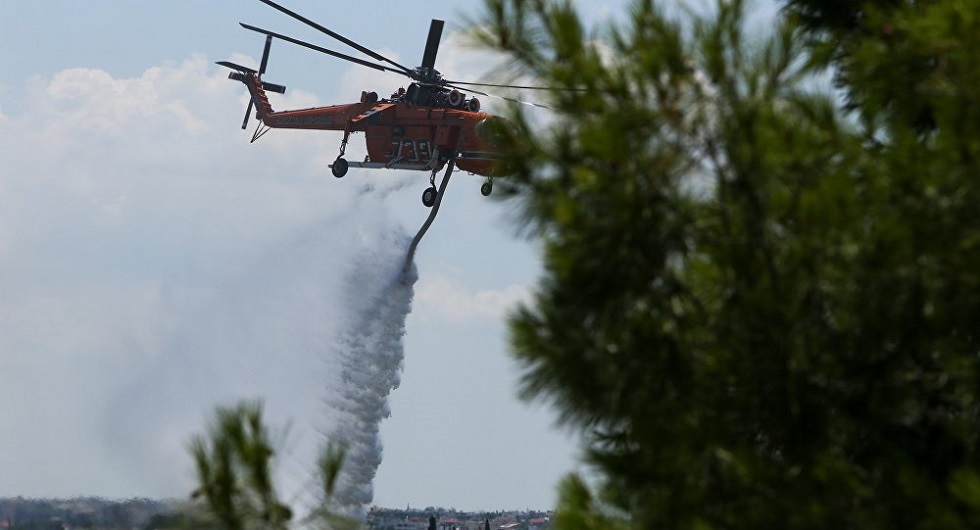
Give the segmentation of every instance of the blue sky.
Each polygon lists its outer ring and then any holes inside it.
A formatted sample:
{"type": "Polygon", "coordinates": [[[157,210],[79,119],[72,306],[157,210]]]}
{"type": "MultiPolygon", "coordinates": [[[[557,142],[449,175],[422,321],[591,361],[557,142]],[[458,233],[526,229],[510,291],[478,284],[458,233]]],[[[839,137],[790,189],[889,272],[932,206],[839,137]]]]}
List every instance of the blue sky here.
{"type": "MultiPolygon", "coordinates": [[[[0,26],[0,381],[0,496],[184,497],[190,490],[193,471],[185,447],[190,434],[201,431],[212,406],[243,398],[264,398],[270,422],[282,430],[281,474],[287,494],[303,495],[310,450],[332,413],[324,403],[332,375],[331,346],[349,309],[342,300],[360,287],[352,280],[359,263],[398,260],[403,242],[414,234],[428,213],[420,201],[425,175],[409,172],[352,170],[343,180],[334,179],[326,166],[336,157],[341,134],[276,130],[252,145],[240,127],[246,93],[214,61],[257,62],[264,39],[237,26],[244,21],[346,52],[341,45],[254,0],[42,0],[5,3],[0,26]]],[[[388,396],[391,416],[380,424],[384,455],[374,483],[374,504],[390,507],[440,506],[467,509],[551,508],[559,478],[577,467],[575,436],[552,428],[553,412],[516,399],[516,368],[508,355],[504,320],[508,309],[527,297],[542,269],[535,246],[517,238],[508,205],[479,196],[479,178],[458,173],[416,257],[419,276],[404,336],[404,360],[399,386],[388,396]]],[[[369,2],[282,0],[291,8],[406,65],[419,64],[430,18],[448,21],[436,65],[449,78],[483,80],[491,59],[463,45],[464,17],[479,14],[480,1],[369,2]]],[[[355,101],[363,89],[388,94],[403,81],[277,41],[265,79],[290,87],[272,106],[282,109],[355,101]]],[[[591,2],[578,2],[591,21],[624,11],[625,0],[591,2]]],[[[363,156],[362,136],[353,137],[348,158],[363,156]]]]}

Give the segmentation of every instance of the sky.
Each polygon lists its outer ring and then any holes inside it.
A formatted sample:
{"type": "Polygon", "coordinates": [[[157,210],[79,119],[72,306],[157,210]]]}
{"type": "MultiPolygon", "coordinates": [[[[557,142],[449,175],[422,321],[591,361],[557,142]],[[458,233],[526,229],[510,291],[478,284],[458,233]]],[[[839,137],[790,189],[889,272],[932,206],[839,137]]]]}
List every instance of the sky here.
{"type": "MultiPolygon", "coordinates": [[[[517,398],[518,367],[509,355],[505,315],[528,297],[542,270],[537,246],[518,237],[512,205],[480,196],[481,178],[459,173],[452,178],[439,214],[414,256],[418,279],[406,292],[385,290],[411,239],[429,213],[420,202],[427,175],[415,172],[354,169],[338,181],[326,166],[337,156],[341,133],[276,130],[250,145],[251,132],[239,129],[247,99],[243,85],[228,80],[219,59],[257,65],[264,38],[238,26],[242,21],[351,54],[355,53],[255,0],[43,0],[28,2],[4,0],[0,30],[0,330],[0,496],[55,497],[79,496],[183,498],[193,489],[194,471],[186,446],[193,435],[204,431],[214,406],[260,398],[281,452],[277,469],[287,497],[301,498],[308,491],[311,453],[346,420],[335,408],[351,389],[349,363],[370,365],[377,359],[349,356],[371,323],[363,307],[388,299],[404,310],[387,329],[394,365],[376,399],[382,451],[373,484],[373,504],[391,508],[439,506],[464,510],[547,509],[554,506],[557,484],[565,474],[581,468],[576,434],[554,427],[555,411],[517,398]]],[[[405,65],[419,64],[431,17],[447,20],[436,66],[449,79],[487,81],[494,58],[467,46],[461,33],[482,8],[479,0],[401,2],[281,0],[288,7],[405,65]]],[[[363,89],[386,95],[404,84],[403,80],[276,41],[264,80],[287,85],[286,95],[271,94],[274,109],[289,109],[356,101],[363,89]]],[[[627,0],[576,2],[590,22],[622,15],[627,0]]],[[[347,159],[363,157],[363,136],[353,136],[347,159]]]]}
{"type": "MultiPolygon", "coordinates": [[[[427,174],[354,169],[340,181],[326,167],[338,154],[339,132],[273,131],[254,144],[240,127],[247,94],[215,60],[257,64],[264,38],[237,26],[243,21],[346,52],[352,52],[255,0],[44,0],[29,2],[4,1],[0,26],[0,351],[0,496],[185,497],[193,488],[194,471],[186,447],[191,436],[204,431],[214,406],[260,398],[281,450],[278,467],[287,497],[309,488],[310,453],[337,420],[330,403],[337,380],[337,357],[356,298],[375,296],[383,276],[363,274],[372,263],[397,264],[428,212],[420,201],[427,174]]],[[[554,427],[554,411],[516,398],[517,367],[507,352],[506,313],[528,297],[542,269],[536,246],[517,237],[511,206],[479,195],[480,178],[456,173],[437,219],[420,245],[415,260],[418,276],[399,348],[404,356],[385,406],[391,415],[379,424],[383,454],[373,485],[373,504],[388,507],[451,507],[466,509],[550,509],[560,477],[579,467],[576,435],[554,427]]],[[[436,65],[449,78],[486,80],[488,56],[466,47],[460,32],[482,7],[479,1],[370,2],[282,0],[290,8],[405,64],[419,63],[431,17],[448,21],[436,65]]],[[[362,89],[387,94],[403,84],[401,78],[364,69],[281,42],[274,43],[266,79],[290,87],[285,95],[273,94],[273,107],[283,109],[356,101],[362,89]]],[[[593,21],[622,8],[620,2],[580,3],[593,21]]],[[[363,136],[354,136],[347,157],[363,156],[363,136]]]]}

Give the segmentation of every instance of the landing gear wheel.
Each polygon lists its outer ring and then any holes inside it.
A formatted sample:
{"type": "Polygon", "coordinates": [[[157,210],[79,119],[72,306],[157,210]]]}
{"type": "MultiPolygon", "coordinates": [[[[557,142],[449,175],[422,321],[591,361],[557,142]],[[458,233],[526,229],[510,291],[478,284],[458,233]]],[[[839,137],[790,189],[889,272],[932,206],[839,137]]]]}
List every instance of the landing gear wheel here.
{"type": "Polygon", "coordinates": [[[331,168],[332,174],[337,178],[342,178],[348,172],[349,166],[348,162],[342,157],[338,157],[332,165],[331,168]]]}
{"type": "Polygon", "coordinates": [[[434,186],[425,189],[422,195],[422,201],[424,206],[431,208],[435,203],[437,195],[437,191],[434,186]]]}
{"type": "Polygon", "coordinates": [[[485,197],[490,195],[492,192],[492,181],[488,180],[482,185],[480,190],[482,195],[485,197]]]}

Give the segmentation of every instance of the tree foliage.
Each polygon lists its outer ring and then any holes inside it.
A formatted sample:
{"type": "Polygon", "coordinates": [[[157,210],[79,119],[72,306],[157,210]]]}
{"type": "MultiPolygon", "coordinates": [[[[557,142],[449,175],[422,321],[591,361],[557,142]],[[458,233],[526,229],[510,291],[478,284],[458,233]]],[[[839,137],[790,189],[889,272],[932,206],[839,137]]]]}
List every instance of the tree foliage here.
{"type": "MultiPolygon", "coordinates": [[[[232,407],[219,407],[209,431],[192,439],[190,449],[196,465],[199,486],[192,494],[192,498],[202,501],[204,512],[211,519],[203,524],[210,529],[215,526],[228,530],[262,529],[266,530],[287,529],[295,522],[292,508],[282,499],[277,490],[274,474],[275,447],[263,418],[261,403],[242,402],[232,407]]],[[[339,530],[359,528],[359,523],[332,509],[331,501],[346,452],[341,448],[327,444],[318,457],[314,471],[320,489],[317,493],[317,505],[298,523],[307,527],[339,530]]],[[[197,527],[201,524],[195,520],[181,521],[190,527],[197,527]]]]}
{"type": "Polygon", "coordinates": [[[883,118],[883,113],[903,127],[910,127],[920,133],[927,133],[936,129],[944,118],[935,114],[954,110],[953,99],[968,103],[977,81],[975,52],[980,28],[976,1],[922,0],[863,0],[857,1],[787,0],[787,9],[803,28],[814,52],[814,59],[823,63],[834,62],[837,81],[850,108],[866,119],[883,118]]]}
{"type": "Polygon", "coordinates": [[[199,487],[191,496],[203,498],[211,514],[222,527],[228,530],[242,530],[249,528],[285,529],[292,516],[290,508],[280,500],[273,481],[271,461],[274,451],[267,428],[262,420],[261,405],[243,402],[235,407],[217,408],[216,417],[208,435],[195,437],[191,443],[191,452],[197,468],[199,487]]]}
{"type": "Polygon", "coordinates": [[[590,30],[569,2],[487,0],[482,40],[511,57],[513,70],[549,86],[553,117],[544,124],[515,107],[500,132],[508,148],[505,196],[518,203],[530,235],[542,241],[546,271],[535,298],[511,317],[512,348],[523,369],[522,395],[552,402],[564,424],[587,433],[588,458],[602,477],[596,493],[574,478],[563,488],[560,527],[769,528],[961,528],[980,523],[980,477],[977,465],[980,370],[980,230],[978,174],[980,71],[978,1],[866,2],[846,16],[816,16],[802,7],[849,3],[790,1],[790,15],[765,31],[749,26],[743,1],[719,1],[711,13],[660,10],[651,0],[636,0],[624,22],[590,30]],[[837,77],[847,104],[820,85],[831,64],[849,74],[837,77]],[[827,54],[823,44],[839,42],[846,53],[827,54]],[[891,33],[867,31],[886,23],[891,33]]]}

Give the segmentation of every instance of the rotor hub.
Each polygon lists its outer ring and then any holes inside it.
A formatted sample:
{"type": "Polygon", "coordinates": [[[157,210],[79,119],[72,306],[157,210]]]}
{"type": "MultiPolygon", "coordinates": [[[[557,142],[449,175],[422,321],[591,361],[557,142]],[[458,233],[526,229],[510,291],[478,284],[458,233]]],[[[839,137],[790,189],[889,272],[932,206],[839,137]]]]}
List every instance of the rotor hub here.
{"type": "Polygon", "coordinates": [[[443,85],[443,78],[440,72],[430,67],[421,66],[414,68],[413,73],[416,80],[422,83],[437,85],[443,85]]]}

